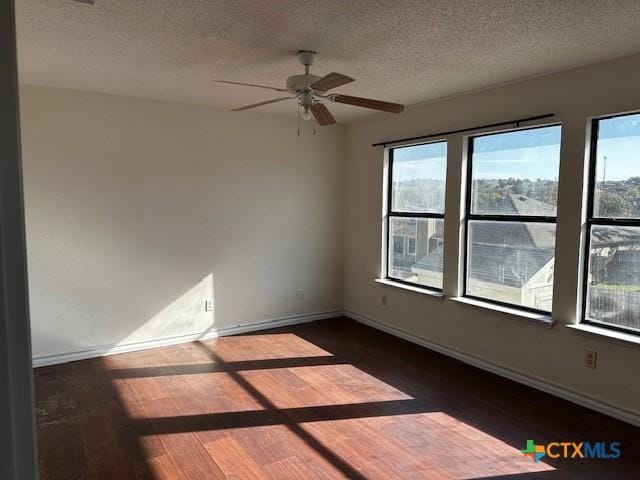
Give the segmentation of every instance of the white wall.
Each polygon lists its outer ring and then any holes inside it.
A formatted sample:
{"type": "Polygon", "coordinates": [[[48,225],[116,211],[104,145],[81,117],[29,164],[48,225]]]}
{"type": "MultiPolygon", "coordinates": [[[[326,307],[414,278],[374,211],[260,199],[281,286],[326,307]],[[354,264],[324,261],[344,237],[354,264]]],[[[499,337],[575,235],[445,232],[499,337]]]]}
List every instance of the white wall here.
{"type": "Polygon", "coordinates": [[[38,357],[201,332],[287,316],[342,309],[342,202],[344,163],[344,127],[334,126],[297,136],[296,120],[249,112],[233,113],[196,106],[41,87],[21,86],[22,133],[33,352],[38,357]],[[204,299],[214,298],[214,313],[204,312],[204,299]],[[296,299],[298,288],[304,289],[304,300],[296,299]]]}
{"type": "MultiPolygon", "coordinates": [[[[640,347],[577,333],[563,325],[577,321],[576,306],[579,288],[579,250],[582,222],[583,180],[587,117],[640,109],[640,55],[443,100],[411,108],[401,116],[376,116],[348,127],[345,197],[345,310],[352,312],[478,360],[576,393],[640,416],[640,384],[637,380],[640,361],[640,347]],[[557,322],[553,329],[503,314],[374,283],[380,271],[383,150],[370,145],[375,142],[480,125],[551,112],[563,124],[553,316],[557,322]],[[598,351],[598,368],[594,371],[583,366],[586,349],[598,351]],[[381,295],[388,296],[387,306],[382,306],[381,295]]],[[[451,296],[459,295],[458,256],[463,152],[463,137],[457,135],[449,137],[447,209],[445,223],[445,293],[451,296]]]]}

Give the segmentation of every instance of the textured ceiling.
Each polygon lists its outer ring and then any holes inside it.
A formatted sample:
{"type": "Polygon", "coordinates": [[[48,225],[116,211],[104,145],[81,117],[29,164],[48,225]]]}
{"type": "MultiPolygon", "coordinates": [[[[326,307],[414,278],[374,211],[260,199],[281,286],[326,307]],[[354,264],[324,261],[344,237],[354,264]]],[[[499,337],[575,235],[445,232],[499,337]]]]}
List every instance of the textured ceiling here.
{"type": "MultiPolygon", "coordinates": [[[[230,108],[279,96],[278,92],[212,83],[213,78],[282,86],[286,76],[303,72],[293,54],[300,48],[320,51],[313,73],[321,74],[336,70],[356,78],[355,83],[336,90],[343,93],[411,104],[536,75],[640,52],[640,0],[470,0],[398,1],[188,0],[95,0],[94,6],[67,0],[16,0],[20,81],[25,83],[172,100],[230,108]]],[[[367,109],[331,104],[338,121],[349,121],[370,113],[367,109]]],[[[295,114],[295,102],[285,102],[260,109],[270,113],[295,114]]]]}

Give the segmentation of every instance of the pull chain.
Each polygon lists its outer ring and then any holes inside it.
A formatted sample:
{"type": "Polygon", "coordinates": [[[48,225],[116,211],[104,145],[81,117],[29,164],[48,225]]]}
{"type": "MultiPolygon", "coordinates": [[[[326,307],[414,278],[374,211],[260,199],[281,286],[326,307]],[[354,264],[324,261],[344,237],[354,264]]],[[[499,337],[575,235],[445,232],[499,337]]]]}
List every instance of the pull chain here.
{"type": "Polygon", "coordinates": [[[300,134],[300,105],[298,102],[297,111],[297,135],[299,138],[300,134]]]}

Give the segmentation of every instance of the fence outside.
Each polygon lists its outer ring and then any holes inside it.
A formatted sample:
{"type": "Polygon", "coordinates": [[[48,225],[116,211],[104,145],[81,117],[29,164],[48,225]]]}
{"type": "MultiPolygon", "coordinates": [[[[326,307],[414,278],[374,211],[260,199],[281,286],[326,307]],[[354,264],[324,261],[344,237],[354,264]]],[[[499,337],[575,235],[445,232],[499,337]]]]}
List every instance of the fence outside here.
{"type": "Polygon", "coordinates": [[[589,317],[615,325],[634,328],[640,330],[640,289],[622,286],[617,288],[612,286],[593,285],[590,288],[588,315],[589,317]]]}

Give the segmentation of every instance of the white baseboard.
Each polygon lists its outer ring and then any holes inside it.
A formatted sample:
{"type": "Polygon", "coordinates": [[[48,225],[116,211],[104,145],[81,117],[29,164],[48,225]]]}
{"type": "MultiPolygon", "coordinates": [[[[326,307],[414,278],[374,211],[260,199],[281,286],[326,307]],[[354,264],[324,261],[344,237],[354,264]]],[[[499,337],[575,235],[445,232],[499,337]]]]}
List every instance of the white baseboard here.
{"type": "Polygon", "coordinates": [[[342,309],[331,311],[290,316],[272,319],[255,323],[212,329],[200,333],[174,336],[160,339],[116,345],[104,345],[81,351],[35,357],[31,360],[34,368],[105,356],[154,348],[218,337],[227,336],[256,331],[338,317],[343,315],[342,309]]]}
{"type": "Polygon", "coordinates": [[[429,349],[506,378],[542,391],[582,406],[640,427],[640,413],[627,410],[562,386],[491,362],[415,335],[404,330],[389,325],[380,321],[364,315],[349,311],[345,311],[344,316],[429,349]]]}

